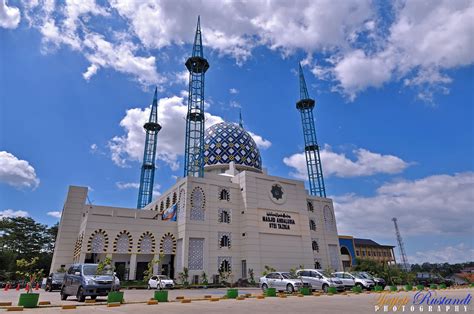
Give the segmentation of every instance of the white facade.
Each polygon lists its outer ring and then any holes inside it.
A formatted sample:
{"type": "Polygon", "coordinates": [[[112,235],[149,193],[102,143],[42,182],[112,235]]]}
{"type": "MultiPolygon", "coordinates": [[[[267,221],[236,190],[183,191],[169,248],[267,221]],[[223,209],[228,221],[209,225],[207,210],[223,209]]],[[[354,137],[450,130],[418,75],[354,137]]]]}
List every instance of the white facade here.
{"type": "Polygon", "coordinates": [[[340,251],[332,200],[308,195],[303,182],[268,175],[260,171],[244,170],[239,172],[232,161],[225,169],[208,168],[203,178],[188,177],[180,179],[158,199],[142,210],[91,205],[86,204],[87,188],[70,186],[61,218],[51,269],[55,271],[62,266],[66,267],[75,262],[97,262],[109,255],[115,264],[126,269],[126,279],[140,279],[147,263],[154,258],[159,258],[160,252],[165,254],[160,266],[155,266],[154,272],[166,273],[175,279],[185,266],[189,269],[190,279],[205,272],[211,282],[214,275],[219,274],[219,268],[231,267],[233,281],[248,277],[248,269],[253,269],[256,278],[262,274],[265,264],[284,272],[299,266],[341,270],[340,251]],[[177,204],[177,221],[163,220],[160,211],[173,205],[177,204]]]}

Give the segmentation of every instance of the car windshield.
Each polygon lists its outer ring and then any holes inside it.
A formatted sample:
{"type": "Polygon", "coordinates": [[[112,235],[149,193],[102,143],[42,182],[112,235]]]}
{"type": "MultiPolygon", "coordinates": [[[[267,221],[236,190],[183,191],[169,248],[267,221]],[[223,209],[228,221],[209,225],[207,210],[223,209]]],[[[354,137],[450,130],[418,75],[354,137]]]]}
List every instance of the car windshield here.
{"type": "Polygon", "coordinates": [[[282,273],[280,274],[284,277],[282,278],[289,279],[298,279],[298,277],[292,274],[288,273],[282,273]]]}
{"type": "Polygon", "coordinates": [[[374,279],[374,277],[368,273],[364,272],[359,273],[360,275],[367,279],[374,279]]]}
{"type": "Polygon", "coordinates": [[[368,279],[360,273],[352,273],[352,274],[355,278],[362,279],[368,279]]]}
{"type": "Polygon", "coordinates": [[[325,277],[329,278],[334,277],[336,277],[329,272],[330,271],[325,270],[323,271],[319,271],[319,273],[325,277]]]}
{"type": "Polygon", "coordinates": [[[65,273],[56,273],[52,275],[52,278],[56,280],[63,279],[65,275],[65,273]]]}
{"type": "Polygon", "coordinates": [[[159,277],[158,275],[159,279],[163,280],[167,280],[170,278],[168,276],[164,275],[159,275],[159,277]]]}
{"type": "Polygon", "coordinates": [[[97,271],[98,265],[84,265],[83,268],[83,274],[86,275],[90,276],[97,275],[112,275],[112,269],[109,267],[105,267],[100,274],[97,271]]]}

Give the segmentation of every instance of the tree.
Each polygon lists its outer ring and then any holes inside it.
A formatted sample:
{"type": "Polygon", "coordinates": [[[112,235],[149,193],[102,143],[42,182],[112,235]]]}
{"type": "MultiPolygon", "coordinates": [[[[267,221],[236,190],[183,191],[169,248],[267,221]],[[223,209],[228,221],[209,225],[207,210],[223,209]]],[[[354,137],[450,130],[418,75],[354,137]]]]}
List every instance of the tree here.
{"type": "Polygon", "coordinates": [[[0,228],[3,232],[0,236],[0,247],[2,251],[12,251],[17,253],[20,258],[31,258],[35,256],[40,252],[44,251],[47,244],[51,239],[45,235],[48,226],[38,223],[36,223],[35,220],[29,217],[5,217],[0,222],[0,228]]]}

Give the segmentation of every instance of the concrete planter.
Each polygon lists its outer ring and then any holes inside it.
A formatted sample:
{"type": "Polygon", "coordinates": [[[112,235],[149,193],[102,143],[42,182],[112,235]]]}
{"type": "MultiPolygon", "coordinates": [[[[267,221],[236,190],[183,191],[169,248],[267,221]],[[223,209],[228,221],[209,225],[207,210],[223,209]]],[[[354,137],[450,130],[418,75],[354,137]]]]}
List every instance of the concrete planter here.
{"type": "Polygon", "coordinates": [[[18,306],[22,306],[25,308],[33,308],[37,307],[39,298],[39,294],[37,293],[21,293],[19,299],[18,306]]]}
{"type": "Polygon", "coordinates": [[[159,302],[168,302],[168,292],[169,291],[165,290],[154,291],[154,299],[158,301],[159,302]]]}
{"type": "Polygon", "coordinates": [[[299,290],[300,293],[304,295],[311,295],[311,289],[308,287],[301,287],[299,290]]]}
{"type": "Polygon", "coordinates": [[[107,303],[121,303],[123,302],[123,298],[124,292],[114,291],[112,291],[108,293],[107,299],[107,303]]]}
{"type": "Polygon", "coordinates": [[[234,299],[238,297],[238,289],[227,289],[227,298],[232,299],[234,299]]]}
{"type": "Polygon", "coordinates": [[[276,288],[267,288],[265,292],[265,295],[268,297],[276,297],[276,288]]]}

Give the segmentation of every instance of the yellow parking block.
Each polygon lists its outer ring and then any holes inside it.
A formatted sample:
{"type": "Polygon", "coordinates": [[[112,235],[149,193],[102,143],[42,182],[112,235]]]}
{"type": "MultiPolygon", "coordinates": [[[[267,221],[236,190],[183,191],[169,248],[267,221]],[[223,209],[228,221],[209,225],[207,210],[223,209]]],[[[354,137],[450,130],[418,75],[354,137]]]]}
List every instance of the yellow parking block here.
{"type": "Polygon", "coordinates": [[[96,303],[96,300],[94,299],[89,299],[84,301],[86,302],[84,303],[88,303],[88,304],[92,303],[96,303]]]}
{"type": "Polygon", "coordinates": [[[204,297],[205,299],[209,299],[213,297],[210,295],[205,295],[204,297]]]}
{"type": "Polygon", "coordinates": [[[110,302],[112,303],[108,303],[107,306],[108,307],[118,307],[122,304],[119,302],[110,302]]]}
{"type": "Polygon", "coordinates": [[[266,297],[263,295],[259,295],[255,298],[259,299],[263,299],[266,297]]]}
{"type": "Polygon", "coordinates": [[[76,305],[71,305],[73,304],[69,305],[64,305],[63,304],[62,309],[76,309],[76,305]]]}
{"type": "Polygon", "coordinates": [[[147,305],[154,305],[158,304],[158,301],[153,299],[147,301],[147,305]]]}
{"type": "Polygon", "coordinates": [[[178,296],[177,295],[176,300],[183,300],[184,298],[184,296],[178,296]]]}
{"type": "Polygon", "coordinates": [[[191,303],[191,299],[181,299],[181,303],[191,303]]]}
{"type": "Polygon", "coordinates": [[[23,311],[23,306],[10,306],[6,308],[8,312],[9,311],[23,311]]]}
{"type": "Polygon", "coordinates": [[[41,306],[42,305],[51,305],[51,302],[49,301],[41,301],[37,304],[41,306]]]}
{"type": "Polygon", "coordinates": [[[220,301],[219,300],[219,298],[210,298],[209,300],[212,302],[220,301]]]}
{"type": "Polygon", "coordinates": [[[245,300],[245,297],[241,296],[240,296],[235,299],[239,300],[245,300]]]}
{"type": "Polygon", "coordinates": [[[0,306],[11,306],[12,304],[12,302],[0,302],[0,306]]]}

